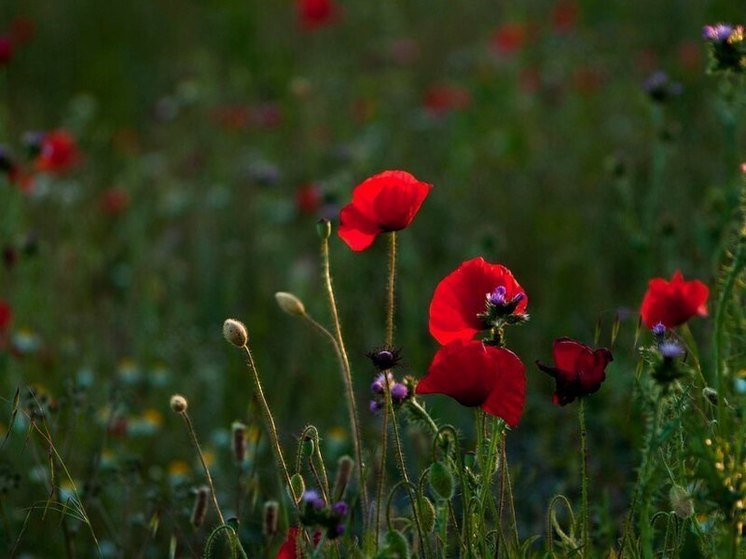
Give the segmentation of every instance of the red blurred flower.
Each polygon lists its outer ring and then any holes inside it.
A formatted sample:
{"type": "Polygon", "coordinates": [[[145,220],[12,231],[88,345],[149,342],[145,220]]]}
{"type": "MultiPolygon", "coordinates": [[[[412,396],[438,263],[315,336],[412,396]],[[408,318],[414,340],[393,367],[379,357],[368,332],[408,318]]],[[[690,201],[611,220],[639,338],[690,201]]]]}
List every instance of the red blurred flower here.
{"type": "Polygon", "coordinates": [[[553,350],[554,367],[550,367],[536,361],[537,366],[556,380],[556,387],[553,397],[553,403],[562,406],[570,403],[577,398],[596,392],[600,387],[605,378],[605,368],[613,359],[612,355],[608,349],[602,348],[594,350],[588,346],[569,338],[559,338],[554,341],[553,350]]]}
{"type": "Polygon", "coordinates": [[[30,41],[34,36],[36,32],[36,23],[30,16],[20,15],[13,18],[10,23],[10,34],[15,45],[21,45],[30,41]]]}
{"type": "Polygon", "coordinates": [[[523,289],[515,279],[509,269],[501,265],[488,263],[481,257],[477,257],[463,263],[454,271],[443,279],[435,289],[429,312],[429,331],[439,343],[444,345],[454,340],[471,340],[480,331],[487,328],[483,315],[490,305],[504,310],[506,315],[524,315],[528,300],[523,289]]]}
{"type": "Polygon", "coordinates": [[[426,109],[435,114],[443,114],[453,110],[458,110],[467,108],[471,102],[471,95],[468,89],[460,85],[446,84],[439,84],[431,87],[426,91],[423,102],[426,109]]]}
{"type": "Polygon", "coordinates": [[[491,45],[494,51],[501,55],[510,54],[518,50],[524,46],[527,36],[527,28],[525,24],[521,22],[506,22],[496,29],[491,38],[491,45]]]}
{"type": "Polygon", "coordinates": [[[559,32],[567,32],[571,31],[576,27],[578,18],[579,8],[575,0],[559,0],[554,7],[551,14],[552,24],[555,30],[559,32]]]}
{"type": "Polygon", "coordinates": [[[316,183],[308,183],[301,186],[296,190],[295,197],[296,208],[298,213],[304,215],[315,215],[318,211],[323,201],[323,191],[316,183]]]}
{"type": "Polygon", "coordinates": [[[128,192],[120,187],[111,187],[102,193],[99,199],[99,207],[103,213],[110,216],[114,216],[122,213],[129,207],[131,200],[128,192]]]}
{"type": "Polygon", "coordinates": [[[0,348],[2,348],[6,345],[10,327],[13,317],[12,309],[10,305],[7,301],[0,299],[0,348]]]}
{"type": "Polygon", "coordinates": [[[425,377],[416,385],[415,393],[420,394],[428,394],[435,393],[448,395],[463,405],[472,407],[479,406],[487,413],[501,418],[512,427],[517,426],[521,417],[525,401],[526,380],[525,367],[518,357],[508,349],[488,345],[476,340],[456,340],[440,349],[436,354],[425,377]]]}
{"type": "Polygon", "coordinates": [[[0,65],[4,65],[10,62],[13,54],[13,43],[11,37],[4,35],[0,35],[0,65]]]}
{"type": "Polygon", "coordinates": [[[380,173],[365,180],[354,188],[352,202],[343,208],[340,213],[340,225],[338,234],[354,251],[362,251],[369,247],[380,233],[400,230],[406,228],[412,221],[433,185],[418,180],[408,172],[395,170],[380,173]]]}
{"type": "Polygon", "coordinates": [[[307,30],[311,30],[333,23],[339,13],[339,9],[335,4],[333,0],[297,0],[297,11],[302,27],[307,30]]]}
{"type": "Polygon", "coordinates": [[[77,144],[73,136],[67,130],[55,130],[44,135],[41,141],[40,152],[36,160],[36,165],[38,170],[55,174],[59,174],[67,172],[78,164],[80,160],[80,155],[77,144]]]}
{"type": "Polygon", "coordinates": [[[298,527],[289,527],[287,538],[280,548],[276,557],[276,559],[296,559],[300,556],[297,552],[297,539],[299,532],[298,527]]]}
{"type": "Polygon", "coordinates": [[[696,315],[707,316],[707,301],[709,294],[709,289],[705,284],[698,280],[685,281],[680,271],[676,271],[670,282],[662,278],[655,278],[650,280],[648,289],[643,298],[640,311],[641,318],[645,325],[651,329],[660,322],[668,328],[673,328],[684,323],[696,315]]]}

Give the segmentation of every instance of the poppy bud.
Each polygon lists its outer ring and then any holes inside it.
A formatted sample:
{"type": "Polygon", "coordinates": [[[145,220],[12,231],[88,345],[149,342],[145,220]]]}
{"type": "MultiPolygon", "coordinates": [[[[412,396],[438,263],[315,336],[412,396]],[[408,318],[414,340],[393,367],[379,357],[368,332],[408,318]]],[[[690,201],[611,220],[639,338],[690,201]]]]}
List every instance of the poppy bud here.
{"type": "Polygon", "coordinates": [[[232,448],[236,461],[239,465],[243,463],[245,459],[247,446],[246,435],[247,430],[246,425],[237,421],[232,424],[232,448]]]}
{"type": "Polygon", "coordinates": [[[281,310],[290,315],[305,317],[306,313],[304,305],[300,299],[291,293],[285,292],[275,292],[275,298],[281,310]]]}
{"type": "Polygon", "coordinates": [[[210,489],[206,486],[201,486],[196,491],[194,504],[192,514],[190,520],[193,527],[196,528],[200,527],[203,523],[205,518],[208,506],[208,498],[210,494],[210,489]]]}
{"type": "Polygon", "coordinates": [[[245,325],[241,322],[235,319],[229,318],[224,321],[223,328],[223,335],[227,341],[237,347],[241,348],[245,347],[248,341],[248,333],[245,325]]]}
{"type": "Polygon", "coordinates": [[[290,495],[294,502],[299,503],[301,499],[305,492],[305,483],[303,478],[300,473],[295,473],[290,480],[290,495]]]}
{"type": "Polygon", "coordinates": [[[419,499],[418,506],[419,515],[423,530],[426,533],[430,533],[433,531],[435,524],[435,508],[431,500],[424,496],[419,499]]]}
{"type": "Polygon", "coordinates": [[[669,498],[673,512],[679,517],[683,519],[691,517],[694,512],[694,507],[691,495],[689,493],[686,489],[678,485],[673,485],[669,493],[669,498]]]}
{"type": "Polygon", "coordinates": [[[262,528],[263,533],[265,537],[269,538],[273,536],[277,533],[278,523],[278,515],[279,505],[277,501],[267,501],[264,505],[262,528]]]}
{"type": "Polygon", "coordinates": [[[718,392],[710,387],[705,387],[702,392],[703,395],[708,401],[711,405],[716,406],[718,405],[718,392]]]}
{"type": "Polygon", "coordinates": [[[188,406],[188,402],[184,396],[176,394],[171,397],[170,402],[170,406],[173,412],[180,414],[186,412],[188,406]]]}
{"type": "Polygon", "coordinates": [[[400,532],[396,530],[389,530],[385,537],[385,549],[392,554],[389,556],[397,557],[400,559],[410,559],[411,554],[408,542],[404,535],[400,532]]]}
{"type": "Polygon", "coordinates": [[[429,469],[429,481],[432,489],[439,499],[449,500],[454,496],[454,480],[451,472],[446,466],[446,465],[439,461],[432,464],[429,469]]]}
{"type": "Polygon", "coordinates": [[[351,477],[354,464],[354,460],[350,456],[344,455],[339,458],[338,463],[338,467],[333,489],[332,494],[334,500],[339,500],[343,498],[351,477]]]}

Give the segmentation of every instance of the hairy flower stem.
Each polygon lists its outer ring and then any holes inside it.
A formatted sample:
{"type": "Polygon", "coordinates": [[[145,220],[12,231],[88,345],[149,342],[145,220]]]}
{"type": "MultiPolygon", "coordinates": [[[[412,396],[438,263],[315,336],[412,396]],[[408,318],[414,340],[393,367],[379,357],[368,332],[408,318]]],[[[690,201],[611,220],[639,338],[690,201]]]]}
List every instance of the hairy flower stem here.
{"type": "Polygon", "coordinates": [[[321,256],[323,272],[323,277],[329,301],[335,332],[335,349],[338,354],[344,379],[346,397],[354,447],[355,458],[357,465],[362,512],[363,531],[366,527],[368,518],[368,497],[364,474],[364,466],[359,425],[349,362],[344,343],[331,277],[328,237],[321,240],[321,256]]]}
{"type": "MultiPolygon", "coordinates": [[[[376,487],[376,507],[375,532],[376,552],[378,549],[378,537],[380,533],[382,507],[381,506],[383,495],[383,489],[385,477],[385,468],[388,440],[388,412],[385,408],[382,420],[381,449],[381,454],[376,487]]],[[[388,407],[388,399],[385,406],[388,407]]],[[[384,385],[388,384],[385,379],[384,385]]]]}
{"type": "Polygon", "coordinates": [[[655,468],[655,463],[652,459],[652,454],[658,447],[658,428],[660,421],[665,394],[661,393],[654,405],[654,411],[651,424],[647,433],[643,448],[643,455],[640,470],[638,485],[636,492],[639,496],[639,503],[640,509],[639,516],[640,544],[643,559],[651,559],[654,555],[653,550],[654,538],[652,522],[650,511],[652,498],[650,484],[655,468]]]}
{"type": "MultiPolygon", "coordinates": [[[[280,447],[278,433],[268,404],[263,392],[260,379],[250,350],[247,344],[242,347],[246,352],[248,361],[247,364],[250,370],[254,387],[260,406],[262,414],[264,417],[265,427],[269,433],[271,442],[271,447],[275,456],[275,459],[282,472],[287,486],[292,494],[292,487],[289,472],[280,447]]],[[[296,508],[298,507],[296,498],[296,494],[291,497],[296,508]]]]}
{"type": "Polygon", "coordinates": [[[397,249],[395,232],[389,233],[389,250],[388,273],[387,296],[386,331],[386,345],[392,348],[393,344],[394,317],[395,303],[395,278],[397,249]]]}
{"type": "Polygon", "coordinates": [[[587,460],[588,456],[587,451],[587,433],[585,421],[585,399],[581,397],[579,400],[578,414],[581,443],[581,512],[582,534],[582,555],[584,558],[589,556],[590,535],[589,530],[589,514],[587,460]]]}

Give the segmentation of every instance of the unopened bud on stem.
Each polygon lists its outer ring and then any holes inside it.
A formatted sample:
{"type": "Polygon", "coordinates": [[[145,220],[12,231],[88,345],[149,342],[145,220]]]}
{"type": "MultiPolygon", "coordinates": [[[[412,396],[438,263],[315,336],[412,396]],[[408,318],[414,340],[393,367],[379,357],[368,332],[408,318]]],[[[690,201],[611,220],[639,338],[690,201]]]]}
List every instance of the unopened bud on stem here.
{"type": "Polygon", "coordinates": [[[245,347],[248,341],[248,333],[245,325],[241,322],[235,319],[229,318],[224,321],[223,328],[223,334],[226,340],[237,347],[241,348],[245,347]]]}
{"type": "Polygon", "coordinates": [[[280,309],[288,314],[296,316],[305,316],[306,313],[304,305],[300,299],[291,293],[285,292],[275,292],[275,298],[280,309]]]}
{"type": "Polygon", "coordinates": [[[176,394],[171,397],[170,402],[170,406],[173,412],[180,414],[186,412],[188,406],[188,402],[184,396],[176,394]]]}

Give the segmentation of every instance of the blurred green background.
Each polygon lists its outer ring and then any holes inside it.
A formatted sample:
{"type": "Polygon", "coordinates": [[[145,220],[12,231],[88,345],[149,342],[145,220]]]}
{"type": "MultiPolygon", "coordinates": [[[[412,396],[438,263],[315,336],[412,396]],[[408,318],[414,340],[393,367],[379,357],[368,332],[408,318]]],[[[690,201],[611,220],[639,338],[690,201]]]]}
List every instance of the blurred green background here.
{"type": "MultiPolygon", "coordinates": [[[[550,360],[552,339],[564,335],[608,345],[615,318],[623,320],[607,382],[589,402],[591,465],[597,491],[621,511],[636,462],[631,450],[643,430],[631,420],[637,307],[650,277],[669,277],[675,269],[709,282],[716,271],[738,177],[740,136],[725,102],[728,86],[706,72],[707,54],[700,36],[703,24],[738,20],[744,10],[735,2],[402,0],[381,2],[345,1],[333,22],[310,30],[303,27],[293,1],[187,1],[4,0],[0,8],[0,35],[22,16],[31,32],[0,72],[0,143],[24,162],[23,133],[64,128],[76,137],[83,155],[77,168],[61,176],[38,175],[28,194],[0,177],[0,242],[21,255],[0,271],[0,297],[12,305],[11,350],[0,355],[0,395],[6,399],[0,421],[7,430],[15,387],[40,384],[61,407],[52,421],[71,441],[67,465],[83,477],[95,451],[105,445],[115,462],[135,461],[140,487],[150,487],[174,460],[194,461],[178,418],[168,414],[168,398],[174,391],[188,396],[197,428],[217,457],[215,469],[229,495],[231,469],[226,434],[232,420],[258,421],[242,356],[221,339],[221,323],[229,315],[243,320],[288,452],[302,426],[312,422],[328,437],[330,462],[350,445],[336,427],[347,428],[343,391],[332,349],[301,322],[279,312],[272,293],[292,290],[321,323],[330,320],[321,284],[315,223],[321,217],[335,217],[357,183],[383,169],[403,169],[436,186],[410,228],[401,233],[395,340],[405,358],[400,373],[422,376],[437,346],[427,332],[427,308],[436,283],[465,260],[478,255],[509,266],[528,293],[531,322],[511,332],[508,343],[528,366],[529,390],[524,420],[509,440],[523,531],[540,532],[547,500],[558,491],[577,491],[575,413],[551,406],[552,381],[533,367],[534,359],[550,360]],[[151,431],[104,438],[106,409],[131,424],[150,414],[151,431]],[[659,69],[683,89],[659,103],[642,86],[659,69]],[[128,202],[114,212],[105,201],[112,187],[128,202]],[[64,406],[80,397],[80,409],[64,406]]],[[[364,354],[384,341],[385,243],[354,254],[335,235],[332,239],[332,269],[362,412],[373,371],[364,354]]],[[[30,459],[21,436],[12,438],[0,461],[22,475],[21,489],[7,500],[11,510],[46,497],[26,476],[30,459]]],[[[437,417],[470,429],[471,413],[443,397],[428,397],[437,417]]],[[[378,418],[362,414],[369,441],[378,435],[378,418]]],[[[192,501],[184,498],[173,514],[183,522],[192,501]]],[[[271,473],[268,450],[259,472],[271,473]]],[[[692,325],[696,335],[708,327],[702,320],[692,325]]]]}

